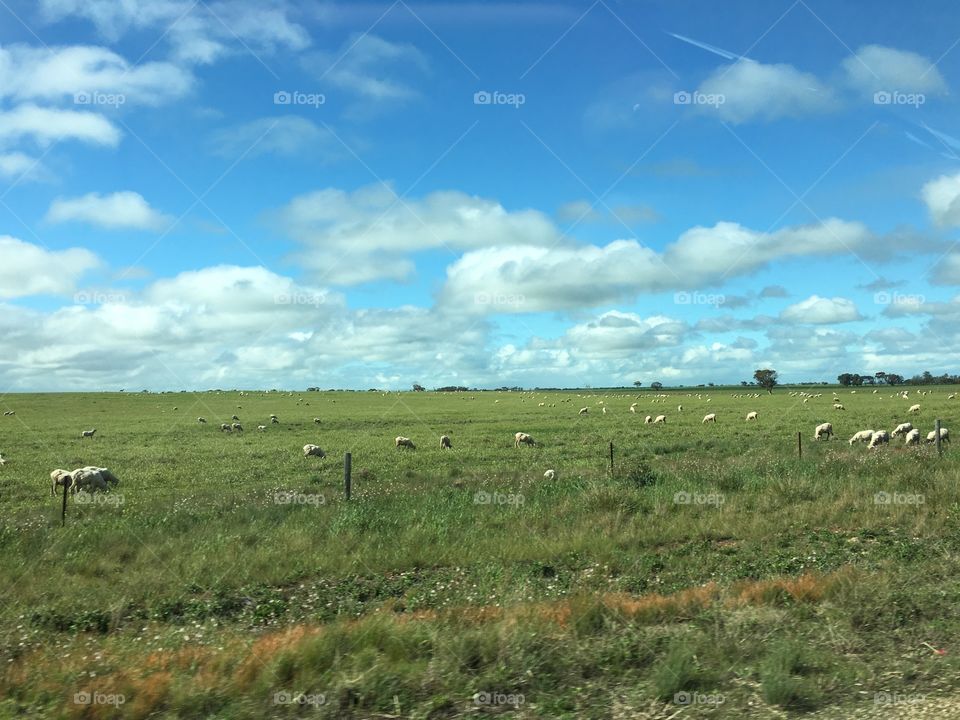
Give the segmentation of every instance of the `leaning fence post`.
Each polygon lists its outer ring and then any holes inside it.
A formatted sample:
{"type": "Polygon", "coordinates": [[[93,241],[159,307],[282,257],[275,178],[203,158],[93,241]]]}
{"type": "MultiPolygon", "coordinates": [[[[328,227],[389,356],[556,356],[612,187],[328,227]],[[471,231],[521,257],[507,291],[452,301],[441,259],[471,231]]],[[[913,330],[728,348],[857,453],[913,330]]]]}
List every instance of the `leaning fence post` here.
{"type": "Polygon", "coordinates": [[[349,501],[351,497],[351,472],[352,456],[350,452],[346,452],[344,456],[344,482],[345,498],[349,501]]]}
{"type": "Polygon", "coordinates": [[[802,432],[798,431],[797,436],[798,458],[802,459],[802,432]]]}
{"type": "Polygon", "coordinates": [[[942,455],[941,430],[941,421],[939,418],[935,420],[935,437],[936,447],[938,454],[942,455]]]}

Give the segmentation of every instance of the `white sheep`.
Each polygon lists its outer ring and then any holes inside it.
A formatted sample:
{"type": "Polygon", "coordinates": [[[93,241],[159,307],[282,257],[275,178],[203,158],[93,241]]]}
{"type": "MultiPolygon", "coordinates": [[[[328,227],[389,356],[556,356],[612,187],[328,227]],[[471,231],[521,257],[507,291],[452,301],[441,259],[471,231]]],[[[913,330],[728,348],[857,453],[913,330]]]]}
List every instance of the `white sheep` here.
{"type": "Polygon", "coordinates": [[[630,406],[629,411],[632,413],[636,413],[636,403],[634,403],[630,406]]]}
{"type": "Polygon", "coordinates": [[[87,467],[75,470],[71,473],[72,481],[72,488],[73,492],[83,491],[90,492],[107,490],[107,483],[101,472],[97,468],[87,467]]]}
{"type": "Polygon", "coordinates": [[[277,417],[275,416],[271,416],[271,424],[279,424],[279,421],[277,417]]]}
{"type": "Polygon", "coordinates": [[[219,429],[223,432],[232,432],[231,427],[230,425],[226,423],[222,423],[219,429]]]}
{"type": "Polygon", "coordinates": [[[313,456],[317,457],[324,458],[326,454],[319,446],[311,444],[307,444],[303,446],[303,451],[304,457],[309,457],[313,456]]]}
{"type": "Polygon", "coordinates": [[[679,412],[677,413],[682,413],[683,411],[683,407],[682,405],[678,405],[677,411],[679,412]]]}
{"type": "Polygon", "coordinates": [[[716,423],[716,413],[710,413],[705,415],[702,421],[702,425],[708,422],[716,423]]]}
{"type": "Polygon", "coordinates": [[[96,431],[96,428],[94,428],[90,430],[83,430],[81,433],[81,438],[93,437],[96,431]]]}
{"type": "Polygon", "coordinates": [[[11,416],[15,415],[15,411],[9,410],[3,413],[4,416],[11,416]]]}
{"type": "Polygon", "coordinates": [[[531,445],[531,446],[535,445],[534,438],[530,435],[526,433],[522,432],[516,432],[515,435],[515,447],[519,448],[521,444],[531,445]]]}
{"type": "Polygon", "coordinates": [[[867,430],[862,430],[856,433],[850,438],[849,443],[851,446],[856,442],[869,442],[872,436],[875,431],[871,429],[865,429],[867,430]]]}
{"type": "Polygon", "coordinates": [[[242,425],[238,422],[234,422],[231,426],[233,430],[242,432],[243,430],[242,425]]]}
{"type": "Polygon", "coordinates": [[[274,414],[270,414],[269,417],[272,420],[277,419],[278,416],[274,414]]]}
{"type": "Polygon", "coordinates": [[[815,429],[814,440],[819,442],[825,435],[827,440],[831,439],[833,432],[833,428],[831,423],[827,422],[816,426],[815,429]]]}
{"type": "Polygon", "coordinates": [[[653,419],[652,416],[648,415],[647,415],[644,420],[644,424],[648,424],[652,423],[653,419]]]}
{"type": "Polygon", "coordinates": [[[914,429],[912,423],[906,422],[900,424],[892,431],[891,436],[896,437],[900,435],[905,435],[914,429]]]}
{"type": "Polygon", "coordinates": [[[890,436],[888,432],[884,430],[879,430],[874,433],[869,443],[868,447],[872,449],[879,446],[880,444],[889,443],[890,436]]]}
{"type": "Polygon", "coordinates": [[[314,423],[319,425],[320,423],[321,425],[321,420],[319,417],[315,417],[313,420],[314,423]]]}
{"type": "MultiPolygon", "coordinates": [[[[949,429],[941,427],[940,432],[941,442],[945,442],[949,441],[949,429]]],[[[936,441],[936,430],[928,432],[926,440],[928,443],[932,443],[936,441]]]]}
{"type": "Polygon", "coordinates": [[[258,424],[257,429],[259,432],[263,432],[267,429],[265,425],[259,425],[258,424]]]}
{"type": "Polygon", "coordinates": [[[746,416],[746,421],[752,421],[750,420],[756,421],[758,418],[758,413],[755,411],[750,411],[746,416]]]}
{"type": "Polygon", "coordinates": [[[913,414],[919,414],[921,410],[921,408],[919,404],[914,404],[908,409],[908,413],[913,414]]]}
{"type": "Polygon", "coordinates": [[[580,409],[578,414],[580,415],[584,415],[588,414],[589,409],[588,407],[584,407],[580,409]]]}
{"type": "Polygon", "coordinates": [[[237,415],[233,414],[231,420],[239,422],[240,420],[240,419],[237,415]]]}
{"type": "Polygon", "coordinates": [[[664,415],[659,415],[654,419],[652,424],[665,424],[666,422],[666,416],[664,415]]]}
{"type": "Polygon", "coordinates": [[[61,469],[55,469],[50,473],[51,483],[51,494],[56,496],[58,487],[66,487],[68,488],[72,486],[72,475],[69,471],[61,469]]]}
{"type": "Polygon", "coordinates": [[[840,403],[834,403],[832,407],[836,410],[845,410],[845,407],[840,403]]]}
{"type": "Polygon", "coordinates": [[[395,439],[395,446],[398,448],[403,447],[411,449],[416,449],[415,445],[411,439],[401,436],[397,436],[395,439]]]}
{"type": "Polygon", "coordinates": [[[548,480],[555,480],[557,476],[556,471],[552,469],[548,469],[544,474],[544,478],[548,480]]]}
{"type": "Polygon", "coordinates": [[[206,419],[202,417],[198,417],[197,420],[198,424],[206,424],[207,422],[207,420],[206,419]]]}
{"type": "Polygon", "coordinates": [[[915,428],[906,433],[904,440],[906,445],[915,445],[920,443],[920,430],[915,428]]]}
{"type": "Polygon", "coordinates": [[[442,435],[440,438],[440,449],[452,449],[452,443],[450,437],[446,435],[442,435]]]}

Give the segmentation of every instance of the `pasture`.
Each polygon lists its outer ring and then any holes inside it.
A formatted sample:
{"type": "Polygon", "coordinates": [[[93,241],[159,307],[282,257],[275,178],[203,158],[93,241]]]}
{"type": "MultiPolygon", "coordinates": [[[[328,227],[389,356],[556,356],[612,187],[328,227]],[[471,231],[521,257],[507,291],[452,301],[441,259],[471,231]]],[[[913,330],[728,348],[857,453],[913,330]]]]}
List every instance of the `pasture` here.
{"type": "Polygon", "coordinates": [[[441,718],[507,714],[519,718],[856,717],[955,717],[960,686],[960,492],[958,450],[903,446],[902,437],[874,450],[846,440],[861,428],[890,430],[908,419],[926,435],[937,418],[960,433],[958,403],[944,386],[902,400],[889,388],[838,391],[845,410],[833,409],[834,388],[779,388],[771,395],[735,388],[662,391],[400,393],[360,392],[5,395],[0,406],[15,413],[0,420],[0,557],[0,717],[441,718]],[[121,479],[119,487],[104,495],[70,496],[64,528],[48,473],[90,464],[108,467],[121,479]],[[344,500],[342,457],[353,453],[353,498],[344,500]],[[814,443],[813,428],[831,421],[835,439],[814,443]],[[513,447],[518,430],[533,435],[535,447],[513,447]],[[303,457],[307,442],[324,448],[327,458],[303,457]],[[416,450],[393,447],[398,434],[413,439],[416,450]],[[245,431],[220,432],[236,413],[245,431]],[[822,395],[807,402],[788,393],[799,389],[822,395]],[[644,424],[644,416],[667,415],[665,425],[644,424]],[[440,435],[449,434],[454,448],[441,451],[440,435]],[[803,432],[803,457],[797,455],[796,431],[803,432]],[[717,424],[700,423],[706,413],[717,413],[717,424]]]}

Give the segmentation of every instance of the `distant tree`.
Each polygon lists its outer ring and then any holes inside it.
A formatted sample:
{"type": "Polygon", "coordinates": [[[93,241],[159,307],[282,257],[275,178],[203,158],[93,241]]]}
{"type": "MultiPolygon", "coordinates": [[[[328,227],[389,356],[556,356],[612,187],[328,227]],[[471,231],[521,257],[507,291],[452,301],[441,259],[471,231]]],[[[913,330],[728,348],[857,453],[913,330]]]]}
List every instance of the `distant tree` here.
{"type": "Polygon", "coordinates": [[[633,384],[635,387],[640,388],[642,385],[642,381],[641,381],[637,380],[639,381],[634,381],[633,384]]]}
{"type": "Polygon", "coordinates": [[[778,383],[777,371],[770,369],[757,369],[754,374],[754,379],[757,385],[765,389],[772,394],[773,389],[778,383]]]}
{"type": "Polygon", "coordinates": [[[414,383],[412,387],[414,392],[421,392],[426,391],[424,387],[418,383],[414,383]]]}
{"type": "Polygon", "coordinates": [[[744,380],[740,382],[741,386],[747,387],[750,383],[749,382],[744,380]]]}
{"type": "Polygon", "coordinates": [[[651,389],[658,390],[663,389],[663,385],[660,381],[656,381],[650,384],[651,389]]]}
{"type": "Polygon", "coordinates": [[[904,383],[904,379],[902,375],[892,373],[888,373],[885,377],[887,384],[893,386],[900,385],[904,383]]]}
{"type": "Polygon", "coordinates": [[[875,377],[868,375],[861,376],[863,384],[870,385],[875,385],[875,377]]]}
{"type": "Polygon", "coordinates": [[[852,382],[852,374],[848,373],[843,373],[837,376],[838,383],[842,386],[849,386],[852,382]]]}

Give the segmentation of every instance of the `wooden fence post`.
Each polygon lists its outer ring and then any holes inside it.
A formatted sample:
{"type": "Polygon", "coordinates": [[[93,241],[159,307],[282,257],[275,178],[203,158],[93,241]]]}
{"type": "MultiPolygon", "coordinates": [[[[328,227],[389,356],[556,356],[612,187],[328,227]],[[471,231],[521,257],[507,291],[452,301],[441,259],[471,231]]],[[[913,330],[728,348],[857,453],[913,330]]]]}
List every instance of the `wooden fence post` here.
{"type": "Polygon", "coordinates": [[[610,441],[609,446],[609,453],[610,471],[612,477],[614,473],[614,446],[612,441],[610,441]]]}
{"type": "Polygon", "coordinates": [[[62,500],[61,519],[61,526],[65,526],[65,518],[67,506],[67,502],[68,492],[69,487],[72,482],[72,478],[67,478],[64,480],[62,500]]]}
{"type": "Polygon", "coordinates": [[[942,455],[941,430],[941,421],[939,418],[935,420],[935,436],[936,448],[939,455],[942,455]]]}
{"type": "Polygon", "coordinates": [[[798,431],[797,436],[798,458],[802,459],[802,432],[798,431]]]}
{"type": "Polygon", "coordinates": [[[350,452],[346,452],[344,458],[344,483],[345,497],[348,502],[351,498],[351,474],[352,456],[350,452]]]}

